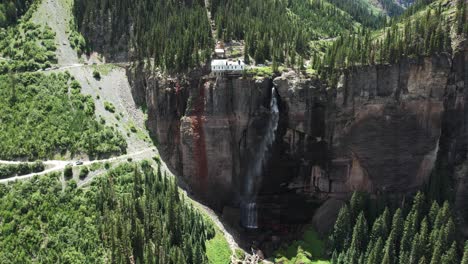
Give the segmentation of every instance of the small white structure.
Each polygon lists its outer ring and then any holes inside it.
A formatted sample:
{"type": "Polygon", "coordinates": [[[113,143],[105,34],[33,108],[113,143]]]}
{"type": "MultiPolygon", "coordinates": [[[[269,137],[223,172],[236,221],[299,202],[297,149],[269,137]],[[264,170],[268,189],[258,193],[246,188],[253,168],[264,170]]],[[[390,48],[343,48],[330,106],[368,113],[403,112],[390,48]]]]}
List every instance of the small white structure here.
{"type": "Polygon", "coordinates": [[[222,48],[216,48],[215,50],[215,54],[217,58],[225,58],[225,50],[222,48]]]}
{"type": "Polygon", "coordinates": [[[245,65],[243,61],[239,60],[214,59],[216,60],[212,60],[211,65],[211,70],[215,75],[232,74],[240,74],[245,69],[245,65]]]}

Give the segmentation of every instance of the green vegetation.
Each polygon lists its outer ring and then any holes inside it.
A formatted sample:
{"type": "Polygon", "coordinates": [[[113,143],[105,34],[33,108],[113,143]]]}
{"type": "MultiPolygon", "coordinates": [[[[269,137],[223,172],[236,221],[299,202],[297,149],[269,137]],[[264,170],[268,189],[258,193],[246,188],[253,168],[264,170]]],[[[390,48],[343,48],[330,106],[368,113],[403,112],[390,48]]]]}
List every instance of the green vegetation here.
{"type": "Polygon", "coordinates": [[[63,172],[63,177],[64,175],[65,179],[71,179],[73,176],[73,169],[72,165],[66,165],[63,172]]]}
{"type": "Polygon", "coordinates": [[[0,57],[4,57],[0,61],[0,74],[10,72],[34,71],[51,67],[52,64],[56,62],[56,57],[55,52],[56,48],[55,43],[55,35],[49,27],[42,27],[30,22],[23,22],[15,26],[10,27],[5,30],[0,29],[0,57]]]}
{"type": "MultiPolygon", "coordinates": [[[[329,2],[333,3],[339,8],[347,12],[357,21],[367,27],[374,28],[378,28],[384,25],[386,21],[386,16],[378,10],[372,5],[371,6],[370,1],[366,0],[329,0],[329,2]]],[[[401,13],[402,9],[396,11],[401,13]]],[[[386,1],[388,2],[392,0],[386,1]]]]}
{"type": "Polygon", "coordinates": [[[88,25],[96,23],[96,14],[110,14],[112,23],[110,26],[114,32],[110,41],[117,44],[123,36],[135,36],[130,43],[139,43],[135,46],[137,59],[154,58],[155,65],[166,71],[184,71],[204,63],[210,58],[214,42],[211,36],[210,26],[202,0],[192,1],[187,0],[175,2],[171,1],[161,1],[141,0],[137,1],[121,0],[76,0],[74,10],[80,30],[86,34],[89,30],[88,25]],[[133,33],[127,32],[129,21],[133,21],[133,33]]]}
{"type": "Polygon", "coordinates": [[[91,96],[81,95],[79,83],[73,80],[68,73],[63,73],[46,75],[38,73],[23,73],[19,74],[0,75],[0,115],[2,120],[0,124],[0,158],[5,159],[23,158],[34,159],[50,158],[57,154],[72,154],[85,153],[93,157],[111,154],[119,154],[126,151],[126,143],[122,136],[116,132],[113,128],[102,125],[94,120],[94,102],[91,96]]]}
{"type": "Polygon", "coordinates": [[[134,124],[130,124],[129,127],[129,128],[132,133],[136,133],[137,131],[137,129],[134,124]]]}
{"type": "Polygon", "coordinates": [[[112,103],[105,101],[104,103],[104,107],[106,111],[108,111],[112,113],[115,113],[115,107],[112,103]]]}
{"type": "Polygon", "coordinates": [[[86,41],[82,34],[79,32],[75,22],[74,16],[72,19],[70,19],[68,31],[68,38],[70,42],[71,47],[75,50],[77,51],[78,55],[80,55],[87,51],[88,51],[88,49],[86,41]]]}
{"type": "Polygon", "coordinates": [[[185,201],[185,197],[179,193],[178,188],[174,180],[162,175],[159,169],[155,172],[148,162],[142,162],[141,166],[129,165],[120,166],[110,172],[106,178],[100,178],[94,185],[99,187],[101,191],[97,193],[97,207],[101,214],[99,222],[103,243],[109,250],[111,257],[110,261],[119,263],[126,262],[131,256],[138,263],[207,263],[205,241],[212,238],[215,234],[213,226],[205,221],[201,215],[190,204],[185,201]]]}
{"type": "Polygon", "coordinates": [[[113,70],[117,68],[117,66],[113,64],[109,63],[105,63],[107,64],[101,64],[93,65],[93,70],[97,71],[99,72],[101,76],[106,76],[110,74],[113,70]]]}
{"type": "Polygon", "coordinates": [[[420,192],[415,196],[412,206],[408,212],[399,208],[392,215],[387,207],[377,218],[368,222],[365,215],[367,215],[366,200],[363,194],[355,193],[352,198],[350,203],[341,209],[332,234],[330,238],[333,253],[332,263],[348,264],[363,263],[459,263],[459,255],[457,245],[457,233],[449,203],[445,202],[442,207],[436,202],[428,201],[420,192]]]}
{"type": "Polygon", "coordinates": [[[106,253],[99,237],[96,222],[98,218],[98,213],[95,208],[95,197],[96,189],[90,190],[76,189],[75,181],[69,181],[67,186],[62,192],[62,185],[59,179],[59,173],[47,176],[35,177],[31,180],[18,182],[7,185],[0,184],[0,218],[3,222],[0,226],[0,263],[7,263],[101,263],[105,262],[106,253]]]}
{"type": "Polygon", "coordinates": [[[465,17],[462,17],[465,8],[465,4],[458,4],[457,7],[459,16],[456,20],[450,14],[455,10],[454,6],[445,4],[443,0],[437,1],[419,1],[417,6],[407,11],[403,17],[394,21],[388,27],[376,32],[369,30],[362,30],[356,31],[352,34],[343,35],[333,42],[321,60],[319,56],[313,58],[312,68],[317,69],[322,75],[322,77],[326,77],[335,72],[335,70],[360,65],[395,63],[404,58],[413,58],[443,53],[443,52],[452,53],[452,38],[451,34],[453,27],[457,28],[461,31],[460,26],[466,24],[465,17]],[[454,24],[454,20],[459,22],[454,24]]]}
{"type": "Polygon", "coordinates": [[[399,16],[400,15],[404,12],[404,8],[398,4],[393,0],[378,0],[378,4],[380,4],[383,10],[384,11],[391,17],[399,16]]]}
{"type": "Polygon", "coordinates": [[[224,236],[222,232],[219,228],[215,227],[215,236],[211,239],[206,242],[206,253],[208,260],[210,264],[226,264],[230,263],[231,251],[229,245],[224,236]]]}
{"type": "Polygon", "coordinates": [[[95,69],[94,71],[93,69],[93,76],[96,80],[100,80],[101,79],[101,75],[99,71],[95,69]]]}
{"type": "Polygon", "coordinates": [[[275,253],[275,263],[294,264],[294,263],[315,264],[329,263],[328,261],[322,260],[317,260],[324,257],[325,249],[325,243],[321,240],[316,232],[311,228],[307,228],[301,240],[295,241],[280,249],[275,253]]]}
{"type": "Polygon", "coordinates": [[[272,77],[274,73],[272,67],[264,66],[262,67],[253,67],[246,70],[246,73],[255,77],[272,77]]]}
{"type": "Polygon", "coordinates": [[[88,167],[84,166],[85,167],[81,168],[79,175],[79,178],[83,180],[83,179],[87,177],[89,173],[89,171],[88,167]]]}
{"type": "Polygon", "coordinates": [[[0,179],[10,178],[11,177],[25,175],[31,173],[35,173],[39,172],[44,171],[45,167],[45,166],[42,161],[36,161],[38,162],[30,163],[8,164],[0,164],[0,179]]]}
{"type": "Polygon", "coordinates": [[[263,63],[268,60],[280,63],[285,63],[289,66],[296,65],[298,61],[310,56],[308,45],[311,40],[334,37],[338,35],[360,27],[349,14],[324,0],[303,1],[299,0],[281,1],[250,0],[234,1],[211,0],[210,8],[217,26],[216,37],[225,41],[245,39],[245,49],[248,55],[254,59],[256,63],[263,63]]]}
{"type": "Polygon", "coordinates": [[[67,187],[62,190],[59,174],[37,177],[29,181],[16,182],[10,185],[0,185],[0,217],[2,221],[0,236],[0,263],[32,263],[36,262],[47,263],[130,263],[129,259],[134,259],[135,263],[208,263],[206,252],[205,241],[212,239],[216,231],[185,199],[179,192],[173,180],[162,175],[158,170],[154,171],[146,161],[140,164],[123,163],[103,176],[95,179],[87,189],[80,189],[74,180],[67,181],[67,187]]]}
{"type": "Polygon", "coordinates": [[[16,23],[19,18],[28,11],[29,7],[34,3],[34,0],[2,0],[2,2],[0,2],[0,28],[5,27],[6,27],[15,23],[16,23]]]}

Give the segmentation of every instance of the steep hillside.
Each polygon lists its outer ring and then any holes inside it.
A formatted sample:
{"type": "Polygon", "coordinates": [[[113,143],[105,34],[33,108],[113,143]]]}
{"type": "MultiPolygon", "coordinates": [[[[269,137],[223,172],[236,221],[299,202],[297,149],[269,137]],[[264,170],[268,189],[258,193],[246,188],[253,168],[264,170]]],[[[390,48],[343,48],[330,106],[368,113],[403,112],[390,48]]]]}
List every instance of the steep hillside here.
{"type": "Polygon", "coordinates": [[[463,13],[465,8],[463,4],[457,4],[456,2],[462,3],[462,1],[437,1],[418,9],[409,10],[402,19],[396,20],[389,26],[377,31],[363,31],[350,35],[344,35],[340,37],[330,46],[322,60],[317,65],[329,73],[334,69],[338,69],[360,65],[392,63],[398,62],[401,58],[416,58],[445,52],[452,53],[453,48],[464,49],[459,45],[460,37],[463,38],[463,28],[466,22],[463,13]]]}
{"type": "Polygon", "coordinates": [[[31,263],[35,260],[47,263],[55,262],[68,263],[103,263],[126,262],[131,259],[139,263],[207,263],[205,242],[215,236],[215,229],[188,201],[178,190],[174,180],[162,174],[161,169],[155,170],[148,162],[122,164],[112,169],[104,175],[97,177],[88,189],[77,188],[75,180],[68,181],[63,190],[59,174],[54,174],[29,181],[15,183],[11,185],[0,185],[0,216],[3,220],[1,226],[0,245],[4,248],[0,252],[0,260],[4,263],[31,263]]]}

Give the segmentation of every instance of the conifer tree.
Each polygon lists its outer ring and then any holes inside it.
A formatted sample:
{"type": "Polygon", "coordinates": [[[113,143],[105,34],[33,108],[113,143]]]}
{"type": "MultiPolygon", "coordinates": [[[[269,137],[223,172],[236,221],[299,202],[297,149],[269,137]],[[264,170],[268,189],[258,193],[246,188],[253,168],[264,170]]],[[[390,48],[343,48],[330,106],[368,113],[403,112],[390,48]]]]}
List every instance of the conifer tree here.
{"type": "Polygon", "coordinates": [[[366,264],[368,264],[381,263],[382,259],[382,254],[384,246],[383,241],[381,237],[380,236],[377,240],[377,242],[373,246],[371,250],[369,255],[368,255],[366,264]]]}
{"type": "Polygon", "coordinates": [[[353,230],[353,233],[350,248],[356,251],[356,255],[357,253],[362,251],[366,248],[367,242],[368,229],[367,222],[364,216],[363,212],[362,211],[359,215],[353,230]]]}
{"type": "Polygon", "coordinates": [[[355,220],[357,219],[359,214],[364,210],[365,202],[365,197],[364,193],[360,192],[354,192],[351,198],[350,203],[350,214],[352,221],[353,219],[355,220]]]}
{"type": "Polygon", "coordinates": [[[383,254],[382,264],[393,264],[396,262],[395,253],[395,234],[392,232],[391,232],[386,241],[384,249],[383,254]]]}
{"type": "Polygon", "coordinates": [[[441,246],[440,242],[436,242],[432,255],[431,259],[430,264],[439,264],[441,260],[441,254],[442,254],[441,250],[441,246]]]}
{"type": "Polygon", "coordinates": [[[344,205],[341,209],[338,215],[331,238],[332,247],[338,252],[342,252],[346,248],[348,247],[350,240],[351,231],[350,216],[349,209],[348,205],[344,205]]]}
{"type": "Polygon", "coordinates": [[[457,255],[456,244],[456,242],[453,242],[448,251],[443,255],[441,259],[441,263],[446,264],[458,264],[459,262],[457,255]]]}
{"type": "Polygon", "coordinates": [[[468,264],[468,241],[466,241],[465,244],[463,255],[461,262],[461,264],[468,264]]]}
{"type": "Polygon", "coordinates": [[[428,264],[426,259],[424,255],[423,258],[422,256],[418,263],[419,264],[428,264]]]}
{"type": "Polygon", "coordinates": [[[429,224],[432,226],[434,226],[437,216],[437,215],[439,211],[439,206],[436,200],[432,204],[428,214],[429,224]]]}

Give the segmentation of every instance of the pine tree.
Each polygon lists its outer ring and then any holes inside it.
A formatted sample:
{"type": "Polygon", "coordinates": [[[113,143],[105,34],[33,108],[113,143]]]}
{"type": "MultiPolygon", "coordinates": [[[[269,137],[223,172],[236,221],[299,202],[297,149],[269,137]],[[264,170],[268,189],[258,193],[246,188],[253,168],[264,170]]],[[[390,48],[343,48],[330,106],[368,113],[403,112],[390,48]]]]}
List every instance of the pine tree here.
{"type": "Polygon", "coordinates": [[[341,208],[341,209],[338,215],[337,219],[335,223],[334,230],[330,239],[332,244],[332,248],[338,252],[341,252],[348,247],[350,240],[351,229],[349,208],[347,204],[341,208]]]}
{"type": "Polygon", "coordinates": [[[367,256],[367,260],[366,264],[368,264],[381,263],[382,259],[382,255],[384,244],[382,238],[378,238],[376,243],[375,244],[372,248],[369,255],[367,256]]]}
{"type": "Polygon", "coordinates": [[[386,237],[385,226],[385,224],[382,216],[379,216],[374,222],[370,235],[370,241],[375,242],[376,242],[378,238],[385,237],[386,237]]]}
{"type": "Polygon", "coordinates": [[[419,235],[418,235],[413,239],[412,243],[409,262],[411,264],[418,264],[418,262],[422,255],[422,250],[424,245],[422,245],[420,239],[419,235]]]}
{"type": "Polygon", "coordinates": [[[438,212],[439,212],[439,206],[436,200],[432,204],[428,215],[429,223],[432,226],[434,226],[438,212]]]}
{"type": "Polygon", "coordinates": [[[362,211],[359,215],[353,230],[353,233],[350,248],[356,251],[356,254],[363,251],[366,247],[367,243],[367,239],[368,231],[367,222],[364,216],[363,212],[362,211]]]}
{"type": "Polygon", "coordinates": [[[423,221],[421,222],[420,229],[418,236],[418,238],[420,246],[421,255],[426,257],[425,259],[430,257],[430,251],[431,247],[429,241],[429,228],[428,224],[427,217],[424,217],[423,221]]]}
{"type": "Polygon", "coordinates": [[[395,212],[392,219],[392,225],[390,233],[392,231],[395,237],[395,250],[397,255],[399,254],[400,244],[401,238],[403,234],[403,220],[402,213],[400,208],[398,208],[395,212]]]}
{"type": "Polygon", "coordinates": [[[446,264],[459,264],[458,259],[456,247],[456,242],[453,242],[449,250],[443,255],[441,259],[441,263],[446,264]]]}
{"type": "Polygon", "coordinates": [[[395,255],[395,240],[394,242],[395,237],[394,233],[391,232],[385,244],[383,255],[382,264],[393,264],[396,262],[395,255]]]}
{"type": "Polygon", "coordinates": [[[439,264],[441,260],[441,253],[442,255],[441,248],[441,244],[438,242],[437,241],[433,252],[432,255],[430,264],[439,264]]]}
{"type": "Polygon", "coordinates": [[[418,263],[419,264],[427,264],[427,261],[424,255],[423,258],[422,256],[418,263]]]}
{"type": "Polygon", "coordinates": [[[359,214],[364,210],[365,202],[365,197],[364,193],[360,192],[354,192],[351,198],[350,203],[350,215],[352,220],[355,219],[357,219],[359,214]]]}
{"type": "Polygon", "coordinates": [[[461,262],[461,264],[468,264],[468,241],[466,241],[465,244],[463,255],[461,262]]]}

